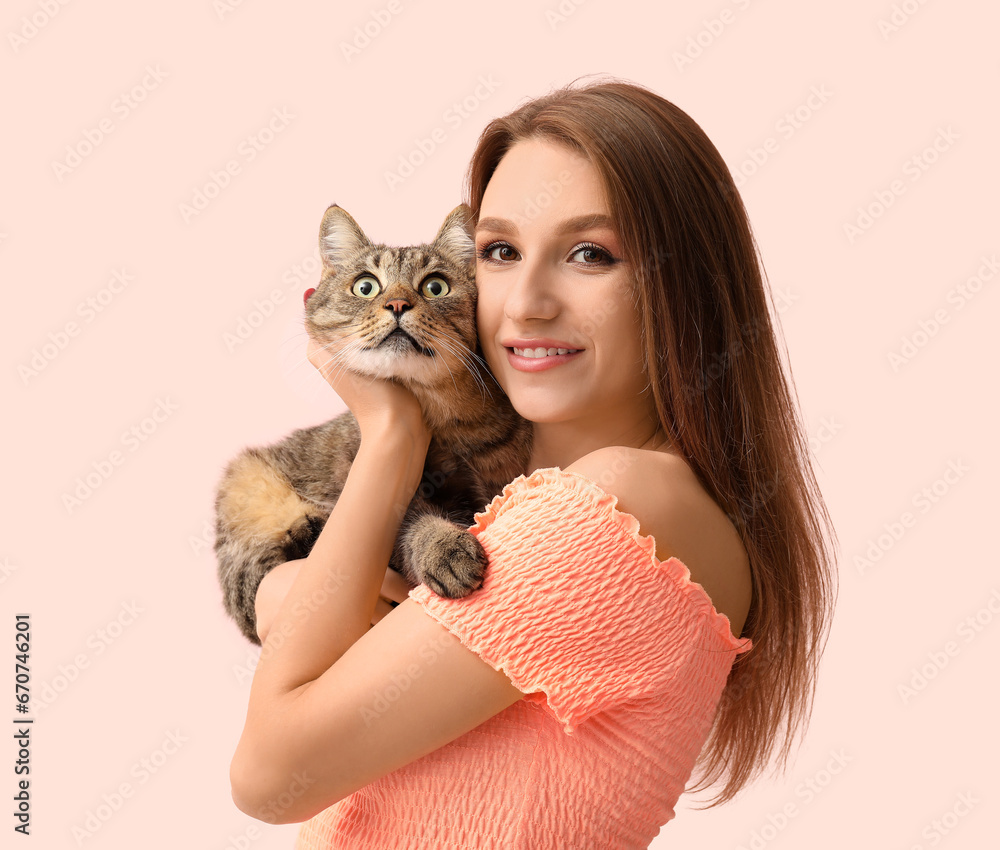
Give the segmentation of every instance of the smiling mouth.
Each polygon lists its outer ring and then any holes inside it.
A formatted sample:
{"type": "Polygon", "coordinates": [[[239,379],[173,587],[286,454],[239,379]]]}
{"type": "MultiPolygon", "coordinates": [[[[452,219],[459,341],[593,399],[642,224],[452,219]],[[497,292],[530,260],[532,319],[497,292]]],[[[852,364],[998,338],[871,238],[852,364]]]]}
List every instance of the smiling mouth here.
{"type": "Polygon", "coordinates": [[[541,347],[524,349],[515,347],[507,350],[512,351],[515,355],[532,359],[539,359],[550,356],[569,354],[576,353],[581,350],[574,349],[556,348],[545,348],[541,347]]]}
{"type": "Polygon", "coordinates": [[[401,328],[397,327],[385,336],[381,342],[375,347],[380,348],[386,346],[392,346],[396,351],[404,344],[408,344],[411,348],[422,355],[431,357],[435,356],[435,352],[428,348],[423,347],[411,336],[401,328]]]}

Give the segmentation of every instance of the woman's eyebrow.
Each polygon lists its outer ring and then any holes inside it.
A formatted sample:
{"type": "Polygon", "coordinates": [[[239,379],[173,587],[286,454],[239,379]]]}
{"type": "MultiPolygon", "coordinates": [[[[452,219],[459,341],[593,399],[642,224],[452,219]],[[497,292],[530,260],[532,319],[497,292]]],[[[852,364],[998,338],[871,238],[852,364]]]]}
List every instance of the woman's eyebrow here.
{"type": "MultiPolygon", "coordinates": [[[[614,231],[612,220],[608,215],[601,213],[588,213],[563,220],[555,229],[555,235],[563,235],[589,229],[604,228],[614,231]]],[[[517,227],[511,220],[495,217],[480,218],[475,231],[489,231],[504,234],[513,234],[517,233],[517,227]]]]}

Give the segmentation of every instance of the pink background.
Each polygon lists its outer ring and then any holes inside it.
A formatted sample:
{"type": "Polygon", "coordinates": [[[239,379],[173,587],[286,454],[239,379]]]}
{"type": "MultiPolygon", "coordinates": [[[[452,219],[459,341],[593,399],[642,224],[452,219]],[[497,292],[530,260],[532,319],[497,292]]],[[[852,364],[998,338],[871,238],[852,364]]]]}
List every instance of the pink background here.
{"type": "MultiPolygon", "coordinates": [[[[211,544],[212,498],[222,466],[238,449],[329,418],[343,407],[304,359],[300,293],[315,282],[315,236],[324,207],[337,201],[377,240],[401,244],[428,240],[455,204],[474,141],[487,120],[582,74],[607,73],[645,84],[690,112],[737,171],[773,289],[820,480],[841,539],[841,593],[809,735],[787,775],[760,781],[727,807],[695,813],[686,802],[652,847],[767,848],[980,848],[997,845],[997,652],[1000,647],[1000,578],[995,544],[997,311],[1000,276],[983,263],[997,253],[997,7],[985,2],[696,2],[659,7],[631,1],[489,4],[396,0],[390,3],[268,4],[260,0],[164,4],[15,2],[0,14],[3,135],[0,253],[4,416],[0,615],[10,656],[15,612],[31,613],[33,717],[31,847],[72,848],[92,813],[112,814],[82,846],[98,848],[290,848],[297,827],[258,825],[231,804],[227,767],[242,725],[255,654],[222,613],[211,544]],[[240,170],[187,222],[181,209],[233,159],[240,170]],[[385,179],[423,140],[438,139],[423,163],[394,187],[385,179]],[[844,228],[881,197],[893,204],[851,237],[844,228]],[[263,138],[276,109],[290,116],[251,160],[247,137],[263,138]],[[64,501],[91,472],[99,486],[73,506],[64,501]],[[88,134],[101,142],[66,174],[67,147],[85,153],[88,134]],[[350,57],[342,49],[367,25],[374,36],[350,57]],[[907,697],[898,690],[926,665],[929,680],[907,697]],[[132,278],[125,288],[110,282],[118,269],[132,278]],[[857,566],[872,545],[878,562],[857,566]]],[[[7,811],[16,786],[10,737],[0,760],[0,791],[7,811]]],[[[15,719],[10,659],[0,715],[15,719]]],[[[4,847],[15,822],[0,817],[4,847]]]]}

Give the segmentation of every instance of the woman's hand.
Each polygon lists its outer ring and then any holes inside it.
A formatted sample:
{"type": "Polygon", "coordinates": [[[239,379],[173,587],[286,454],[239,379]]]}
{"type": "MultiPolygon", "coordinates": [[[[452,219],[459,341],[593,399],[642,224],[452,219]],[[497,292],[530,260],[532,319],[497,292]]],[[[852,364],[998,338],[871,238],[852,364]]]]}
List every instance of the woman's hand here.
{"type": "Polygon", "coordinates": [[[389,429],[404,429],[420,444],[429,444],[430,436],[418,400],[408,388],[391,380],[361,376],[342,367],[342,359],[350,342],[321,344],[309,337],[307,349],[308,359],[319,371],[355,416],[363,436],[367,433],[377,436],[389,429]]]}
{"type": "MultiPolygon", "coordinates": [[[[308,337],[307,357],[345,403],[357,419],[362,435],[370,434],[377,440],[389,431],[406,431],[414,440],[415,451],[423,450],[419,457],[419,466],[423,466],[423,458],[430,441],[430,433],[424,421],[422,411],[416,398],[407,388],[393,381],[360,376],[339,366],[345,343],[323,345],[308,337]]],[[[305,560],[293,560],[279,565],[270,571],[260,583],[255,601],[257,632],[263,645],[275,617],[305,560]]],[[[373,625],[389,613],[396,604],[406,599],[410,588],[403,576],[391,569],[387,569],[371,621],[373,625]]]]}

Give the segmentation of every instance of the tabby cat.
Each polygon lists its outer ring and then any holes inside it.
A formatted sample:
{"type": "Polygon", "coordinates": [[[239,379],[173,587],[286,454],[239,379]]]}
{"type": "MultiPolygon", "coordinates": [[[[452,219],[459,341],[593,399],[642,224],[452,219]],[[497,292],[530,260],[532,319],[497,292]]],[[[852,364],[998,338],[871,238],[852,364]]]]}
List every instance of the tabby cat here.
{"type": "MultiPolygon", "coordinates": [[[[348,337],[352,342],[342,366],[364,375],[393,379],[407,386],[419,400],[432,436],[421,483],[403,518],[389,564],[414,586],[424,582],[438,595],[455,598],[469,594],[481,584],[487,560],[479,541],[467,531],[474,517],[509,482],[526,471],[530,448],[530,425],[516,413],[483,362],[475,331],[475,251],[470,208],[462,203],[448,215],[433,242],[404,248],[372,243],[348,213],[335,204],[325,210],[318,242],[323,268],[317,289],[306,296],[306,329],[311,338],[324,345],[348,337]]],[[[274,445],[246,448],[226,466],[216,494],[216,555],[225,608],[247,638],[258,645],[254,602],[260,581],[275,565],[307,556],[339,497],[361,440],[355,417],[348,411],[325,423],[295,431],[274,445]]]]}

